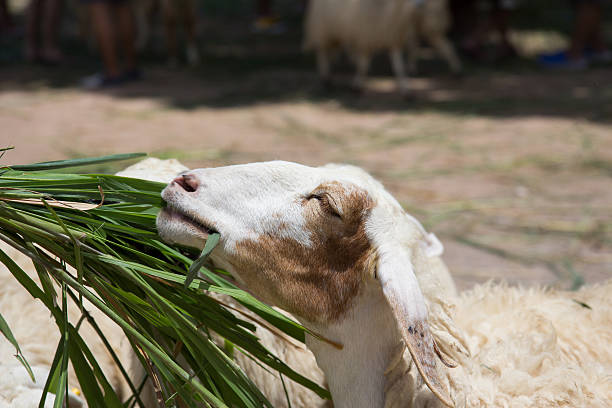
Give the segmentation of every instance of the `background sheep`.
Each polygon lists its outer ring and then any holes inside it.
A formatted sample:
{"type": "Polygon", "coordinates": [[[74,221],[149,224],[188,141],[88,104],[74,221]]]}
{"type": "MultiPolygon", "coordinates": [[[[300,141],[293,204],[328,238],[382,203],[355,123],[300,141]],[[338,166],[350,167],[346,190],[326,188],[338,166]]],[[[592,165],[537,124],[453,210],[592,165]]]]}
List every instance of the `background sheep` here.
{"type": "Polygon", "coordinates": [[[409,27],[407,45],[408,69],[410,73],[416,73],[419,47],[419,39],[424,38],[445,60],[453,73],[457,74],[461,72],[462,66],[452,44],[448,39],[446,35],[450,27],[451,23],[448,0],[420,0],[415,10],[413,18],[409,27]]]}
{"type": "Polygon", "coordinates": [[[324,82],[328,83],[330,79],[330,55],[335,47],[342,46],[354,61],[357,69],[354,84],[358,89],[363,87],[373,52],[388,50],[399,91],[403,94],[408,94],[408,85],[405,73],[402,50],[408,43],[411,71],[416,71],[416,61],[418,49],[418,41],[421,34],[445,57],[454,73],[460,71],[461,65],[450,43],[444,36],[450,23],[447,0],[425,0],[421,1],[403,0],[386,0],[382,1],[364,0],[313,0],[309,2],[305,23],[305,34],[304,49],[313,49],[316,53],[318,72],[324,82]]]}

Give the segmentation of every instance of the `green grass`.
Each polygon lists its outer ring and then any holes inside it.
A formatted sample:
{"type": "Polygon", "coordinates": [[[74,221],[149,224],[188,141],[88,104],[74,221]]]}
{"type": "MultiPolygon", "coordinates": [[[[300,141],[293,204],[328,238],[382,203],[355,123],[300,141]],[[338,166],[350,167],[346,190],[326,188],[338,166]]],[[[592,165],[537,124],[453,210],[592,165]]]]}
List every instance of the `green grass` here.
{"type": "MultiPolygon", "coordinates": [[[[253,322],[236,316],[208,295],[211,291],[232,297],[262,319],[299,341],[304,341],[305,329],[236,287],[226,279],[226,273],[197,265],[200,275],[187,278],[186,274],[198,254],[192,249],[165,245],[155,232],[155,217],[163,204],[159,194],[164,184],[102,174],[81,174],[56,172],[71,166],[99,165],[109,161],[135,157],[119,155],[94,159],[79,159],[0,169],[0,239],[30,257],[35,264],[39,282],[32,279],[0,249],[0,259],[24,288],[50,310],[61,337],[44,392],[54,392],[59,407],[66,394],[68,361],[72,362],[88,406],[125,407],[139,402],[136,396],[122,402],[100,370],[86,340],[79,333],[80,324],[68,320],[67,307],[69,302],[81,303],[85,298],[122,328],[161,394],[162,406],[176,406],[180,402],[190,406],[202,402],[215,407],[252,407],[271,406],[264,396],[210,336],[211,331],[217,333],[227,346],[251,356],[264,365],[309,388],[321,396],[329,397],[328,392],[292,370],[263,346],[255,335],[253,322]],[[176,349],[180,349],[187,366],[178,366],[176,349]]],[[[27,357],[22,354],[6,322],[0,318],[0,331],[16,346],[18,359],[27,367],[27,357]]],[[[90,314],[83,312],[81,319],[97,326],[90,314]]],[[[126,377],[134,392],[138,387],[126,377]]]]}

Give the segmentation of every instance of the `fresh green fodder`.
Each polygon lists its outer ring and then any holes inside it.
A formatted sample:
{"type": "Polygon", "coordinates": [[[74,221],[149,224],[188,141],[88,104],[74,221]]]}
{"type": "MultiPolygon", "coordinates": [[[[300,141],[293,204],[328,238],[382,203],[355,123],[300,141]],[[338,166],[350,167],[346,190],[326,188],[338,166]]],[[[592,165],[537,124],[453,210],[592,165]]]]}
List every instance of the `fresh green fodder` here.
{"type": "MultiPolygon", "coordinates": [[[[193,406],[198,403],[216,407],[252,407],[271,406],[265,397],[233,361],[228,350],[240,350],[266,366],[328,398],[328,392],[291,369],[263,346],[254,333],[255,327],[251,319],[236,315],[207,293],[214,292],[230,296],[278,330],[300,341],[304,341],[304,328],[236,287],[227,279],[227,272],[204,267],[206,258],[220,237],[212,234],[200,260],[192,262],[199,255],[193,249],[168,245],[161,241],[155,230],[155,218],[163,204],[159,195],[165,184],[104,174],[76,174],[53,172],[58,169],[136,157],[136,155],[119,155],[90,159],[79,159],[0,168],[0,240],[30,257],[34,262],[40,283],[32,279],[0,249],[0,260],[27,291],[49,309],[61,335],[43,397],[48,392],[56,394],[56,406],[60,407],[67,393],[69,360],[73,367],[89,406],[124,407],[142,404],[137,395],[143,384],[134,384],[91,315],[83,307],[83,297],[122,328],[153,381],[159,406],[193,406]],[[127,401],[121,401],[104,376],[79,329],[83,321],[87,321],[98,333],[119,367],[134,394],[127,401]],[[82,316],[76,325],[68,319],[67,302],[75,302],[81,306],[82,316]],[[224,338],[225,348],[220,348],[211,338],[211,331],[224,338]],[[179,351],[187,366],[175,363],[179,351]]],[[[23,355],[5,320],[0,315],[0,330],[17,349],[16,356],[29,372],[27,356],[23,355]]]]}

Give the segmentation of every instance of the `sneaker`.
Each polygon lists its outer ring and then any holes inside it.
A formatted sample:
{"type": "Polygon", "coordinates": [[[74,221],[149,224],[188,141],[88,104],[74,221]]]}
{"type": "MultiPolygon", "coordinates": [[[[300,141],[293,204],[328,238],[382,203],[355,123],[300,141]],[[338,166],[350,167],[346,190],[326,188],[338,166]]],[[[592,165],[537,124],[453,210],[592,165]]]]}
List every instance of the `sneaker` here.
{"type": "Polygon", "coordinates": [[[588,60],[584,57],[573,59],[569,58],[566,52],[562,51],[563,52],[559,52],[551,54],[543,54],[538,57],[538,61],[544,66],[548,68],[558,69],[575,70],[580,70],[588,68],[588,60]]]}
{"type": "Polygon", "coordinates": [[[592,52],[588,54],[588,57],[592,62],[606,64],[612,62],[612,51],[608,50],[604,50],[602,51],[592,52]]]}
{"type": "Polygon", "coordinates": [[[86,77],[81,80],[81,86],[85,89],[92,90],[109,88],[121,85],[126,81],[124,76],[114,77],[110,77],[101,73],[97,73],[86,77]]]}

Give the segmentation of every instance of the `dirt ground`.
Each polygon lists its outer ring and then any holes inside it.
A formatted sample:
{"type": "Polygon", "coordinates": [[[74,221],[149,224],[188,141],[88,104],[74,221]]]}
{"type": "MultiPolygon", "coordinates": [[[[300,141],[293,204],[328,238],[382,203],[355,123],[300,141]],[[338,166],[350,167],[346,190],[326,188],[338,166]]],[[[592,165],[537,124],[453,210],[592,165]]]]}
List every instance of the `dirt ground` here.
{"type": "Polygon", "coordinates": [[[406,208],[439,237],[446,247],[444,258],[462,290],[489,279],[527,285],[551,285],[570,289],[612,277],[612,72],[610,67],[578,72],[547,72],[527,63],[500,68],[469,67],[464,78],[451,78],[443,64],[425,63],[424,74],[411,80],[415,100],[407,101],[396,95],[385,59],[376,62],[366,93],[358,95],[341,88],[326,94],[319,88],[312,59],[300,53],[297,44],[257,39],[250,42],[212,41],[204,45],[204,64],[198,69],[170,69],[160,60],[144,60],[145,80],[113,91],[87,92],[78,87],[78,78],[90,72],[95,60],[70,55],[65,66],[50,69],[13,62],[0,68],[0,145],[17,147],[0,159],[3,165],[89,155],[141,151],[163,158],[175,157],[192,167],[213,166],[282,158],[314,166],[329,162],[346,162],[361,166],[378,177],[406,208]]]}

